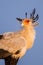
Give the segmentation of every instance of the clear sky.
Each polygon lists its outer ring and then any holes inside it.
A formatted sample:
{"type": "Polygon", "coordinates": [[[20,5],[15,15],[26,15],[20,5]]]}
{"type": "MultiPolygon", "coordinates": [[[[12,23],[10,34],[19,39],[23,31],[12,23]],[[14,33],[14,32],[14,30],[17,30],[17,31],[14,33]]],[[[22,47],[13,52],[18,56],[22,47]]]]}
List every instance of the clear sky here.
{"type": "MultiPolygon", "coordinates": [[[[36,8],[36,10],[39,15],[39,21],[38,19],[39,23],[39,27],[38,25],[35,29],[36,29],[36,37],[33,48],[28,51],[27,52],[23,58],[19,60],[18,65],[43,65],[43,0],[0,0],[0,34],[6,32],[11,32],[9,31],[13,32],[11,31],[16,31],[21,29],[20,24],[17,22],[16,17],[19,17],[24,18],[25,16],[25,12],[28,12],[28,18],[31,12],[32,12],[33,8],[36,8]]],[[[0,65],[4,65],[4,61],[0,60],[0,65]]]]}

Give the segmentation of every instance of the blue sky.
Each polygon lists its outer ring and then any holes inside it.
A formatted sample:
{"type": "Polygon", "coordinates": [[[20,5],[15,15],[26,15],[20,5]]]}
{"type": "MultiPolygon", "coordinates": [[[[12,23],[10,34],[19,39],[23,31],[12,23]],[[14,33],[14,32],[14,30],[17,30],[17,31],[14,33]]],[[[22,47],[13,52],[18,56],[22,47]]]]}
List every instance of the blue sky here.
{"type": "MultiPolygon", "coordinates": [[[[33,48],[28,51],[27,52],[23,58],[19,60],[18,65],[43,65],[43,0],[0,0],[0,34],[5,32],[9,32],[12,31],[10,32],[14,31],[13,32],[21,29],[21,27],[19,23],[17,22],[16,17],[19,17],[24,18],[25,16],[25,12],[28,12],[28,18],[31,12],[32,12],[33,8],[36,8],[36,10],[39,15],[39,21],[38,19],[39,23],[39,27],[38,25],[35,29],[36,29],[36,37],[33,48]]],[[[4,65],[4,60],[0,60],[0,65],[4,65]]]]}

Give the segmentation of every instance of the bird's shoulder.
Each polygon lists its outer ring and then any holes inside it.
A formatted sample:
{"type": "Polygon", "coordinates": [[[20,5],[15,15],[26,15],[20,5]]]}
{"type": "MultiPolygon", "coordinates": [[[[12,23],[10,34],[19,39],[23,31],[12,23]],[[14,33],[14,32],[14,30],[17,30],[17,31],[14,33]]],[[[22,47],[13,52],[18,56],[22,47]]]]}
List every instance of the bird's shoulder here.
{"type": "Polygon", "coordinates": [[[2,34],[4,38],[12,38],[16,36],[20,35],[19,32],[6,32],[2,34]]]}
{"type": "Polygon", "coordinates": [[[12,43],[12,41],[15,43],[19,43],[17,44],[21,43],[25,43],[26,42],[25,38],[22,34],[21,32],[5,32],[7,33],[3,33],[1,36],[3,37],[0,39],[7,41],[9,41],[10,43],[10,39],[12,43]]]}
{"type": "Polygon", "coordinates": [[[2,34],[0,34],[0,39],[9,39],[14,37],[14,38],[20,35],[20,33],[18,32],[6,32],[2,34]]]}
{"type": "Polygon", "coordinates": [[[0,40],[1,44],[0,42],[1,47],[0,48],[2,48],[9,51],[9,52],[14,53],[18,50],[24,48],[22,47],[26,46],[26,41],[24,37],[22,36],[20,32],[14,33],[16,32],[8,32],[3,34],[3,38],[4,39],[0,40]]]}

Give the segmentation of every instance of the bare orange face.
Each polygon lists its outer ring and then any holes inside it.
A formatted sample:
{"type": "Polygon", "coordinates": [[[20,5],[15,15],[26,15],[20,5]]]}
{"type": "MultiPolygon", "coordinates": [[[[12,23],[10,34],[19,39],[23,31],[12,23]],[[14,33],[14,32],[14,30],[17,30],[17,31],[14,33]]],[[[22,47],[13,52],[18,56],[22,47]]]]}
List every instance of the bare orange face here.
{"type": "Polygon", "coordinates": [[[31,24],[31,22],[32,24],[31,19],[27,19],[27,18],[22,21],[22,26],[27,26],[31,24]]]}
{"type": "Polygon", "coordinates": [[[26,25],[28,25],[30,21],[29,19],[26,19],[22,22],[26,25]]]}

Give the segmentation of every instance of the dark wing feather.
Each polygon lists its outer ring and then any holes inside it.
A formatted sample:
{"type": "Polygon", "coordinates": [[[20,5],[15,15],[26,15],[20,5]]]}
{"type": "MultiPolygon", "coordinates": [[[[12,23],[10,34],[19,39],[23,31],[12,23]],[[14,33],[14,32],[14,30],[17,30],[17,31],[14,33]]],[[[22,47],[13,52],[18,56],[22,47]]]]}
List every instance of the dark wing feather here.
{"type": "Polygon", "coordinates": [[[3,49],[0,49],[0,59],[2,59],[9,56],[10,55],[11,55],[9,52],[3,49]]]}
{"type": "Polygon", "coordinates": [[[3,39],[3,35],[0,35],[0,39],[3,39]]]}
{"type": "Polygon", "coordinates": [[[17,63],[19,59],[20,58],[13,58],[10,56],[7,57],[3,59],[5,59],[5,65],[17,65],[17,63]]]}

